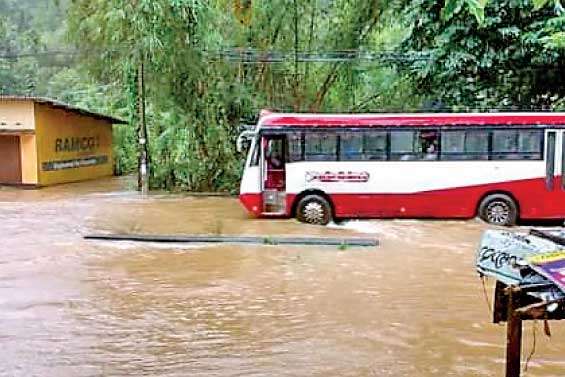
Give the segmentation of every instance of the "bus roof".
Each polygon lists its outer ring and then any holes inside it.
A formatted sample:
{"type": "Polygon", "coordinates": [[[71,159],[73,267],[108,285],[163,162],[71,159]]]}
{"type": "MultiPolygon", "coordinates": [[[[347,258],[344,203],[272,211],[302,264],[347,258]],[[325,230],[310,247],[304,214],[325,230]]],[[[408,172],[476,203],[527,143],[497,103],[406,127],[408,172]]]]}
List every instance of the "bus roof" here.
{"type": "Polygon", "coordinates": [[[519,126],[532,125],[541,125],[554,126],[558,128],[565,128],[565,113],[552,113],[548,112],[528,113],[424,113],[363,114],[284,113],[271,113],[263,111],[259,120],[258,128],[312,127],[351,127],[406,126],[456,126],[515,125],[519,126]]]}

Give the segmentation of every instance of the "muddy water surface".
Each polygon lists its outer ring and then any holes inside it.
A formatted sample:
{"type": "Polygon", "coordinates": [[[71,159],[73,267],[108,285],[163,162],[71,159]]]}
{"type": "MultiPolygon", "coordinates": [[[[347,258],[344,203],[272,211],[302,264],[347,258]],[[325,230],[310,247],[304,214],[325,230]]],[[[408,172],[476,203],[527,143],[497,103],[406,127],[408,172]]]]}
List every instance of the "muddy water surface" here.
{"type": "MultiPolygon", "coordinates": [[[[363,221],[325,227],[306,226],[291,220],[249,220],[234,198],[201,198],[176,195],[153,195],[145,199],[129,189],[131,182],[117,179],[26,191],[0,188],[0,376],[383,376],[502,376],[504,361],[505,328],[489,323],[490,315],[481,283],[473,268],[474,249],[485,226],[477,221],[363,221]],[[94,232],[126,232],[179,234],[316,235],[378,237],[382,245],[376,248],[289,247],[271,246],[191,246],[83,241],[82,235],[94,232]]],[[[553,339],[546,339],[538,328],[536,351],[526,376],[565,376],[565,324],[553,323],[553,339]]],[[[525,355],[531,350],[533,326],[528,324],[525,330],[525,355]]]]}

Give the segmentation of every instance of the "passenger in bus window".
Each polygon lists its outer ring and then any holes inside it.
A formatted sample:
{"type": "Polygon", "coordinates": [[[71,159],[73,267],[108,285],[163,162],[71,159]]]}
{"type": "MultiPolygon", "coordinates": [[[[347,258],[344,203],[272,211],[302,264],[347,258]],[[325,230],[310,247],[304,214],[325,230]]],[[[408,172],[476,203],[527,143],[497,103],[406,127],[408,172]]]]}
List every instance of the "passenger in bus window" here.
{"type": "Polygon", "coordinates": [[[431,143],[427,146],[425,158],[427,160],[436,160],[437,158],[437,148],[435,143],[431,143]]]}
{"type": "Polygon", "coordinates": [[[283,166],[282,154],[279,149],[280,144],[280,140],[270,140],[268,148],[267,159],[269,166],[269,168],[274,169],[281,169],[283,166]]]}
{"type": "Polygon", "coordinates": [[[437,160],[438,154],[438,133],[434,131],[430,132],[422,132],[420,135],[421,150],[424,152],[423,159],[426,160],[437,160]]]}

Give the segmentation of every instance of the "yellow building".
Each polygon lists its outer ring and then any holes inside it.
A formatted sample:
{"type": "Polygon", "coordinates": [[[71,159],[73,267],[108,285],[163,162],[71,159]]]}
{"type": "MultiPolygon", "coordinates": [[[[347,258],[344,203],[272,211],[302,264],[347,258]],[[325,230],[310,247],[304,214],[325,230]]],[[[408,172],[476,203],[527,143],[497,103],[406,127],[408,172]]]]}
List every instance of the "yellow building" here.
{"type": "Polygon", "coordinates": [[[0,96],[0,184],[39,186],[78,181],[113,175],[112,124],[126,124],[121,120],[108,116],[91,112],[50,99],[37,97],[0,96]]]}

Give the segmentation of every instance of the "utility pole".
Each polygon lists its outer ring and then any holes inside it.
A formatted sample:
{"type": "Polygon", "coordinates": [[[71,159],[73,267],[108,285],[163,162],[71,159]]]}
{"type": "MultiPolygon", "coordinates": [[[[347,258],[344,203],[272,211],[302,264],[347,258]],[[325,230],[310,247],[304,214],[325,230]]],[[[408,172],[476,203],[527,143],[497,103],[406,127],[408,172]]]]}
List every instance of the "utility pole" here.
{"type": "Polygon", "coordinates": [[[297,0],[293,0],[294,10],[294,63],[295,85],[298,81],[298,54],[299,42],[298,19],[298,9],[297,0]]]}
{"type": "Polygon", "coordinates": [[[149,156],[147,144],[148,142],[148,138],[145,113],[145,94],[144,71],[144,61],[143,54],[140,54],[139,67],[138,66],[137,79],[138,88],[137,95],[137,105],[139,125],[138,128],[139,158],[138,165],[139,169],[138,182],[138,188],[144,196],[149,192],[149,156]]]}
{"type": "Polygon", "coordinates": [[[301,106],[301,99],[298,99],[299,76],[298,69],[298,55],[299,41],[298,18],[298,9],[297,0],[293,0],[294,10],[294,74],[293,87],[294,105],[296,111],[299,111],[301,106]]]}

